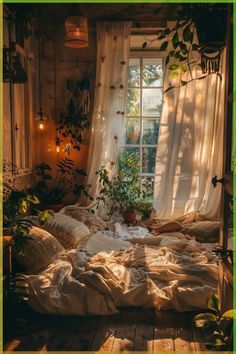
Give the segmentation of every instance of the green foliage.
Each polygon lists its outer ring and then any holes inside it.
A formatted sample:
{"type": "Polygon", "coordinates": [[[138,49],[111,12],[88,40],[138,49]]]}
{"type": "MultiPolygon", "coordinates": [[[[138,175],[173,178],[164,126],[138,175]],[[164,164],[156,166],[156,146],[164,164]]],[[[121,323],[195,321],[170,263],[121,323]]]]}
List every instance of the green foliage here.
{"type": "Polygon", "coordinates": [[[85,78],[83,81],[79,82],[80,81],[74,82],[71,80],[67,80],[66,87],[70,94],[70,99],[67,105],[67,111],[65,114],[61,114],[58,124],[57,129],[59,131],[62,138],[60,141],[67,138],[67,142],[70,143],[75,150],[80,150],[80,145],[84,142],[83,135],[84,131],[90,128],[90,122],[87,113],[84,112],[82,101],[83,101],[83,93],[87,93],[89,89],[89,79],[85,78]]]}
{"type": "Polygon", "coordinates": [[[29,234],[30,229],[33,224],[28,217],[29,214],[35,214],[38,216],[40,224],[44,224],[51,213],[48,211],[41,212],[36,208],[39,204],[39,200],[36,195],[29,190],[16,190],[13,185],[8,180],[3,183],[4,188],[3,215],[3,227],[7,229],[9,233],[13,238],[14,246],[16,253],[23,254],[25,251],[25,247],[28,240],[30,239],[29,234]]]}
{"type": "Polygon", "coordinates": [[[195,327],[203,329],[210,329],[212,333],[207,337],[209,343],[206,343],[211,350],[230,350],[232,345],[232,329],[233,319],[236,314],[234,310],[229,310],[222,314],[221,312],[218,295],[213,294],[208,303],[208,307],[213,313],[201,313],[195,316],[193,320],[195,327]]]}
{"type": "Polygon", "coordinates": [[[149,218],[152,210],[152,203],[151,201],[143,200],[139,200],[136,205],[136,210],[142,213],[144,219],[145,219],[149,218]]]}
{"type": "Polygon", "coordinates": [[[119,156],[119,162],[117,175],[110,179],[109,172],[104,165],[95,173],[99,176],[99,180],[101,187],[99,195],[97,198],[98,202],[98,206],[102,202],[104,203],[107,209],[108,214],[111,215],[116,212],[121,213],[136,208],[137,204],[140,199],[145,197],[145,193],[141,191],[139,180],[139,170],[140,166],[139,157],[135,152],[127,153],[129,152],[125,151],[119,156]]]}
{"type": "Polygon", "coordinates": [[[92,199],[88,192],[90,186],[81,184],[80,181],[81,176],[86,176],[86,170],[75,168],[75,162],[68,158],[64,158],[59,161],[56,166],[55,176],[53,176],[51,167],[45,163],[37,164],[34,168],[35,173],[37,180],[36,184],[33,190],[35,194],[38,198],[40,202],[46,205],[58,204],[62,202],[66,195],[71,193],[78,197],[83,193],[91,199],[92,199]]]}

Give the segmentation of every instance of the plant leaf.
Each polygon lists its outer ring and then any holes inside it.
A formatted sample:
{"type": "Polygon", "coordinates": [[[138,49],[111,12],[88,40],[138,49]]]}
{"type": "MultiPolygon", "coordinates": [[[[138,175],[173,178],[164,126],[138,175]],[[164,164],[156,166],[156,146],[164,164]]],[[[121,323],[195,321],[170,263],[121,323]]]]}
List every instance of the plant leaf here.
{"type": "Polygon", "coordinates": [[[182,65],[179,65],[180,68],[182,72],[187,72],[187,70],[188,70],[186,66],[181,64],[182,65]]]}
{"type": "Polygon", "coordinates": [[[224,313],[223,312],[222,318],[224,319],[233,320],[234,318],[235,316],[236,318],[236,310],[230,309],[232,310],[229,310],[224,313]]]}
{"type": "Polygon", "coordinates": [[[192,50],[194,51],[198,51],[199,47],[198,44],[194,43],[192,45],[192,50]]]}
{"type": "Polygon", "coordinates": [[[209,300],[208,303],[208,308],[218,313],[220,310],[219,298],[217,294],[213,294],[209,300]]]}
{"type": "Polygon", "coordinates": [[[176,64],[172,64],[169,68],[169,70],[174,70],[178,69],[179,66],[176,64]]]}
{"type": "Polygon", "coordinates": [[[217,316],[211,313],[202,313],[197,315],[196,315],[193,320],[195,326],[199,328],[202,328],[211,323],[215,323],[217,320],[217,316]]]}
{"type": "Polygon", "coordinates": [[[183,80],[181,80],[181,86],[186,86],[188,82],[183,80]]]}
{"type": "Polygon", "coordinates": [[[173,86],[171,86],[167,88],[164,92],[165,93],[166,93],[172,89],[173,89],[173,86]]]}
{"type": "Polygon", "coordinates": [[[178,32],[176,31],[172,39],[172,44],[174,48],[175,50],[179,44],[179,39],[178,32]]]}
{"type": "Polygon", "coordinates": [[[190,29],[190,25],[189,25],[184,29],[183,34],[183,38],[185,42],[192,42],[193,38],[193,34],[191,30],[190,29]]]}
{"type": "Polygon", "coordinates": [[[165,36],[166,35],[169,35],[170,31],[169,27],[168,29],[167,27],[164,31],[165,36]]]}
{"type": "Polygon", "coordinates": [[[162,43],[160,47],[160,51],[163,51],[167,49],[168,45],[168,41],[166,41],[162,43]]]}
{"type": "Polygon", "coordinates": [[[168,77],[174,79],[178,77],[179,77],[179,72],[175,71],[173,71],[169,73],[168,77]]]}
{"type": "Polygon", "coordinates": [[[170,56],[169,55],[166,57],[165,64],[166,66],[168,64],[170,60],[170,56]]]}

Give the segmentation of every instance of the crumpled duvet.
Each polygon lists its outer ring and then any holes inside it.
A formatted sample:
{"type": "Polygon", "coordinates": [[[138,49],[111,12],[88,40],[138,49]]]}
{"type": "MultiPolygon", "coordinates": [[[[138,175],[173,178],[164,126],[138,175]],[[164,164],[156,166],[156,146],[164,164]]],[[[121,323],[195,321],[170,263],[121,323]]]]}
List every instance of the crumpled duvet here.
{"type": "Polygon", "coordinates": [[[29,299],[30,306],[37,311],[44,313],[71,315],[106,315],[118,313],[119,307],[129,306],[152,307],[159,309],[174,309],[178,311],[185,311],[197,309],[206,309],[208,300],[217,290],[218,269],[214,254],[203,249],[202,245],[194,240],[178,239],[164,235],[158,247],[150,246],[135,246],[122,251],[101,252],[91,257],[86,256],[84,252],[77,250],[69,250],[58,260],[52,263],[37,275],[27,275],[23,277],[28,285],[30,294],[29,299]]]}

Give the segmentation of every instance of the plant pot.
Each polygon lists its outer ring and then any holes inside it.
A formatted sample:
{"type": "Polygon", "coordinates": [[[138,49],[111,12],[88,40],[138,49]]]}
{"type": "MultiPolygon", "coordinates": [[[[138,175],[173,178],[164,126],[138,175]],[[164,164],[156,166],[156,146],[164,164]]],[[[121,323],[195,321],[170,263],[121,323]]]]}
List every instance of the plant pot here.
{"type": "Polygon", "coordinates": [[[218,8],[218,5],[215,9],[213,5],[211,9],[210,9],[204,5],[201,8],[201,4],[195,21],[198,39],[200,47],[206,47],[214,49],[214,48],[219,50],[225,47],[226,43],[227,25],[227,12],[226,7],[218,8]]]}
{"type": "Polygon", "coordinates": [[[135,210],[133,209],[131,210],[127,210],[123,213],[124,221],[129,224],[133,223],[136,219],[136,217],[137,215],[135,210]]]}
{"type": "Polygon", "coordinates": [[[54,212],[58,212],[65,206],[61,203],[57,203],[59,204],[40,204],[39,208],[41,211],[48,210],[53,210],[54,212]]]}

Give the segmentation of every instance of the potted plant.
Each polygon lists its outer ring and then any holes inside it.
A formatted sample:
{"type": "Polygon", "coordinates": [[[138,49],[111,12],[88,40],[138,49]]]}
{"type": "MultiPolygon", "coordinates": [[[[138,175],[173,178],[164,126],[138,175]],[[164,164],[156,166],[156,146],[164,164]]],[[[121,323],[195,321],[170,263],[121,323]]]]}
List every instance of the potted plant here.
{"type": "Polygon", "coordinates": [[[231,309],[223,313],[221,311],[219,299],[217,294],[213,294],[209,300],[208,307],[211,312],[206,312],[198,314],[193,318],[193,322],[196,328],[198,328],[205,332],[204,334],[207,334],[207,342],[206,344],[209,350],[226,351],[233,351],[233,321],[235,317],[235,310],[231,309]]]}
{"type": "Polygon", "coordinates": [[[12,236],[15,250],[19,254],[23,254],[25,250],[25,246],[27,242],[30,238],[29,236],[29,231],[32,225],[33,225],[29,217],[28,218],[29,214],[33,214],[38,216],[39,223],[42,225],[46,222],[47,218],[52,214],[49,210],[42,211],[38,211],[37,206],[39,205],[39,201],[37,197],[28,190],[17,190],[8,182],[4,182],[3,185],[4,189],[3,198],[3,235],[12,236]]]}
{"type": "Polygon", "coordinates": [[[124,151],[119,158],[119,162],[118,173],[112,178],[109,177],[109,173],[108,169],[104,166],[100,167],[102,168],[95,173],[99,175],[99,180],[101,187],[98,197],[97,196],[98,206],[102,201],[107,209],[108,215],[112,215],[116,213],[122,214],[125,222],[130,223],[134,222],[136,218],[136,213],[135,209],[138,202],[141,198],[145,196],[145,193],[141,191],[139,179],[139,158],[136,153],[129,153],[126,151],[124,151]]]}
{"type": "Polygon", "coordinates": [[[68,158],[64,158],[59,161],[56,166],[55,174],[54,175],[52,169],[47,163],[43,163],[37,164],[34,168],[36,179],[36,183],[33,189],[34,192],[41,204],[40,207],[42,209],[51,209],[56,212],[60,210],[64,205],[63,203],[66,196],[71,194],[78,197],[83,193],[91,199],[92,199],[88,192],[90,186],[86,185],[80,184],[80,180],[81,176],[86,176],[85,170],[76,168],[74,161],[68,158]]]}

